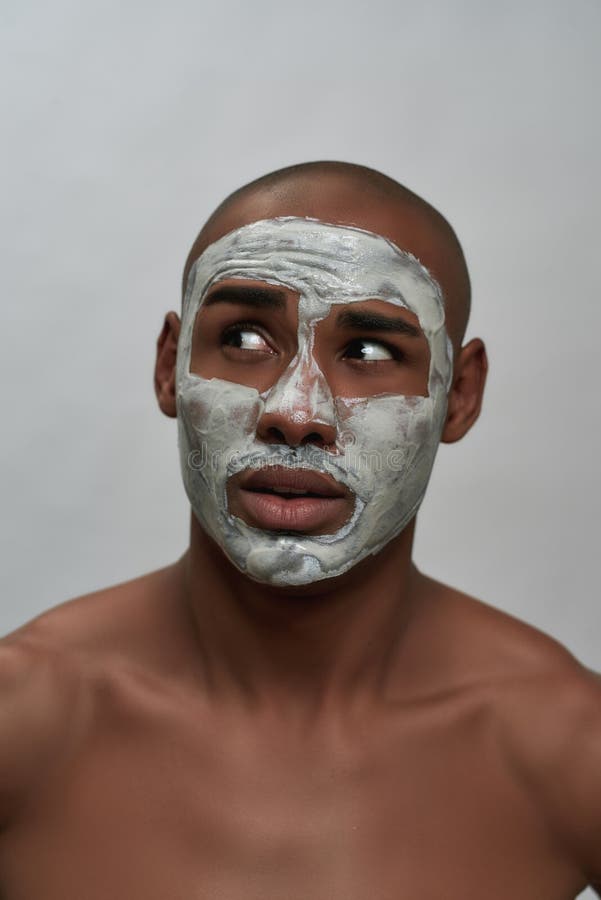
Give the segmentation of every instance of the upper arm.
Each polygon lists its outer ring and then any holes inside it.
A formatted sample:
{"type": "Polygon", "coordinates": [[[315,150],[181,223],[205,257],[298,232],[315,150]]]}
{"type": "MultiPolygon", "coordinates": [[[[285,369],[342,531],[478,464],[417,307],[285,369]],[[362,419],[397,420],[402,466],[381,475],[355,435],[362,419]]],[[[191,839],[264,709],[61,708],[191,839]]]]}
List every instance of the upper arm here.
{"type": "Polygon", "coordinates": [[[601,886],[601,685],[598,684],[595,699],[588,714],[584,715],[574,733],[573,746],[564,763],[565,779],[567,787],[568,798],[572,798],[573,807],[566,812],[566,819],[574,837],[576,854],[582,854],[583,867],[586,875],[596,886],[601,886]]]}
{"type": "Polygon", "coordinates": [[[522,720],[519,752],[522,771],[534,793],[537,804],[547,818],[549,826],[566,849],[566,853],[591,884],[601,885],[601,677],[579,666],[574,666],[545,680],[547,685],[538,687],[535,706],[533,697],[523,708],[529,724],[522,720]]]}
{"type": "Polygon", "coordinates": [[[56,668],[46,654],[25,642],[0,641],[0,827],[6,826],[20,802],[39,776],[44,773],[60,741],[64,715],[65,698],[59,687],[56,668]]]}
{"type": "Polygon", "coordinates": [[[582,854],[584,871],[594,885],[601,889],[601,676],[595,673],[588,672],[580,694],[573,701],[575,711],[571,736],[563,762],[562,770],[566,788],[565,818],[567,825],[574,837],[576,853],[582,854]]]}

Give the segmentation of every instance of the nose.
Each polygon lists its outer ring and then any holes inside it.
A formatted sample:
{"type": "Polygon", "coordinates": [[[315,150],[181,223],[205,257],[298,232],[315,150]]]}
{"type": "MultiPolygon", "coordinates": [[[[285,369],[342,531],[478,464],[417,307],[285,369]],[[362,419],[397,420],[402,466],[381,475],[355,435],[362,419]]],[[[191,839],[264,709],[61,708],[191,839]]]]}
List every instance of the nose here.
{"type": "Polygon", "coordinates": [[[307,348],[290,365],[266,396],[264,408],[257,425],[257,438],[266,443],[286,444],[293,447],[311,444],[326,449],[334,449],[336,440],[336,421],[334,400],[324,376],[307,348]]]}

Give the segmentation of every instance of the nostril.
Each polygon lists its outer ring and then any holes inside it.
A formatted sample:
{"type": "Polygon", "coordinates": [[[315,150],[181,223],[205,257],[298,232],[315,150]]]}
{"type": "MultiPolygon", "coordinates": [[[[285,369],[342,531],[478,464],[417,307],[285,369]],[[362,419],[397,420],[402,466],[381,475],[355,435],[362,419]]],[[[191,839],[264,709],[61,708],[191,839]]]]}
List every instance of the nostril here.
{"type": "Polygon", "coordinates": [[[315,444],[313,445],[321,446],[326,443],[323,436],[317,432],[312,432],[304,437],[301,442],[302,445],[315,444]]]}
{"type": "Polygon", "coordinates": [[[283,444],[287,443],[286,438],[283,432],[278,428],[274,426],[270,426],[268,430],[268,435],[269,439],[274,441],[274,442],[283,444]]]}

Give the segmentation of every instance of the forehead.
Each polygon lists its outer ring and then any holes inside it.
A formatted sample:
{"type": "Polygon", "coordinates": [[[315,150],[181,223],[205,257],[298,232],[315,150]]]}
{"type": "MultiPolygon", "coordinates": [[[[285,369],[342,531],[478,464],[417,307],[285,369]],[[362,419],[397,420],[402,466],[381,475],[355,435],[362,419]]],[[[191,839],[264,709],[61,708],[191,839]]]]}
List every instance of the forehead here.
{"type": "Polygon", "coordinates": [[[306,218],[282,217],[244,225],[208,246],[191,269],[184,305],[199,307],[212,284],[227,279],[253,280],[285,285],[300,295],[299,312],[312,319],[324,318],[334,303],[348,303],[371,299],[380,299],[408,309],[415,313],[425,331],[436,331],[444,325],[444,302],[439,285],[421,263],[413,256],[379,235],[358,228],[329,224],[306,218]]]}

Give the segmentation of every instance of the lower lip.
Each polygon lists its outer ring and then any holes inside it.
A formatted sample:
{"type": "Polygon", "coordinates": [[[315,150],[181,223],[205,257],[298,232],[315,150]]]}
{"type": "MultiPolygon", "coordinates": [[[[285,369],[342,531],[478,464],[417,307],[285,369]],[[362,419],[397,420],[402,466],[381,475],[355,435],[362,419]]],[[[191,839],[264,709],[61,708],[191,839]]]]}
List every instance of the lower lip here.
{"type": "Polygon", "coordinates": [[[280,531],[294,531],[304,533],[328,534],[337,531],[348,517],[348,504],[344,497],[311,497],[303,496],[287,498],[275,494],[256,492],[240,489],[238,495],[243,519],[252,526],[267,530],[280,531]]]}

